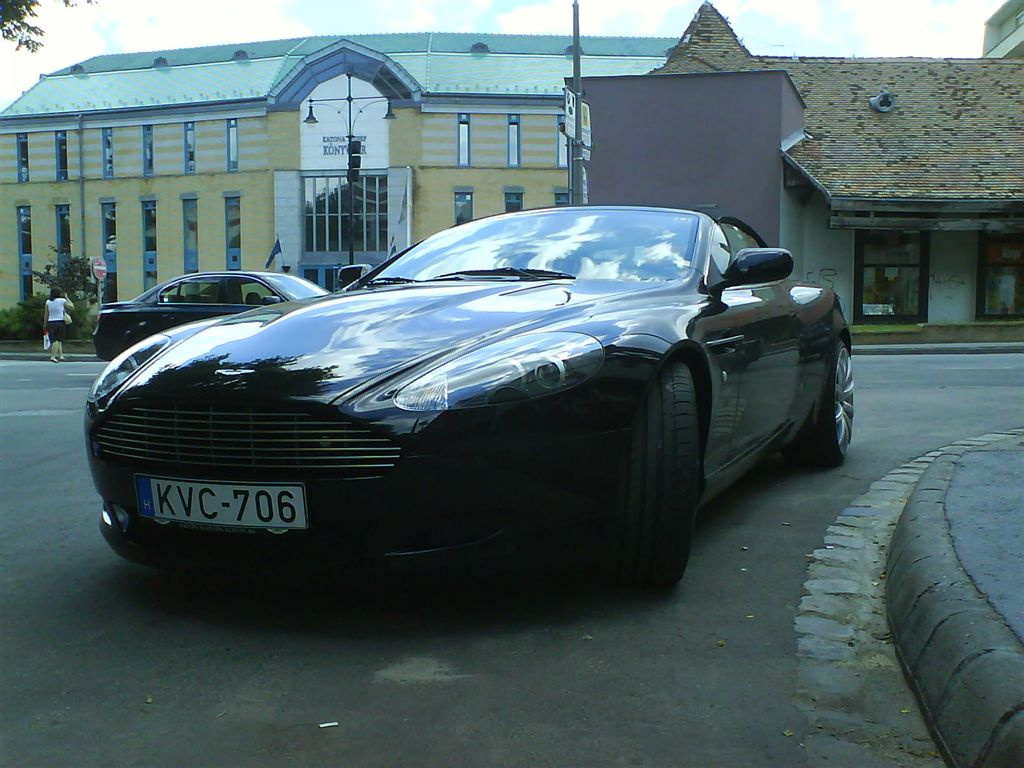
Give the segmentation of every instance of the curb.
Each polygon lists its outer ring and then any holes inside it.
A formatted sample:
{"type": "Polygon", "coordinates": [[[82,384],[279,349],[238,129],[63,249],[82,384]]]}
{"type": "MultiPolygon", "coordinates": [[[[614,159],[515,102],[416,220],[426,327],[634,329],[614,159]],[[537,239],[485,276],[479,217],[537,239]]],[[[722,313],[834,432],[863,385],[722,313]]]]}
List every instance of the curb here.
{"type": "Polygon", "coordinates": [[[935,457],[922,476],[898,522],[890,544],[887,564],[886,603],[896,654],[936,742],[950,764],[958,768],[1019,768],[1024,750],[1024,645],[978,590],[956,554],[945,509],[945,498],[959,458],[965,452],[1005,440],[1019,440],[1021,429],[962,441],[927,455],[935,457]]]}
{"type": "Polygon", "coordinates": [[[970,344],[964,343],[925,343],[915,344],[911,343],[869,344],[858,344],[854,342],[852,349],[852,354],[878,355],[939,354],[995,354],[1024,353],[1024,342],[991,342],[970,344]]]}

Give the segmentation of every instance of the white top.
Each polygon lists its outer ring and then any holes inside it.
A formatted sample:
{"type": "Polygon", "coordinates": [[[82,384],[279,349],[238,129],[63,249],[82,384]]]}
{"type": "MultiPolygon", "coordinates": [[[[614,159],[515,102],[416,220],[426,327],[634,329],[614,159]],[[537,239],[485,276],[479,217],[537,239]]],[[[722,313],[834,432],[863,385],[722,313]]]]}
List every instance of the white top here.
{"type": "Polygon", "coordinates": [[[67,302],[66,298],[61,297],[56,299],[48,299],[45,303],[49,322],[58,321],[64,321],[66,310],[65,306],[67,302]]]}

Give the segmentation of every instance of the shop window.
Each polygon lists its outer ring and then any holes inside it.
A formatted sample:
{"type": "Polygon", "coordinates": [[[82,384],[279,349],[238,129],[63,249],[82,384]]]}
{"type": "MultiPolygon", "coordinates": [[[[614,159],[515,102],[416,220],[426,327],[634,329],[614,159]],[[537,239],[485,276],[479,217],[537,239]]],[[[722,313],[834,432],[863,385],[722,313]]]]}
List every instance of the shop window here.
{"type": "Polygon", "coordinates": [[[103,303],[116,302],[118,293],[117,244],[117,229],[116,202],[103,202],[101,206],[101,234],[103,245],[103,253],[107,268],[107,273],[103,282],[103,303]]]}
{"type": "Polygon", "coordinates": [[[114,157],[113,134],[113,128],[101,128],[101,135],[103,174],[103,178],[112,178],[114,175],[114,157]]]}
{"type": "Polygon", "coordinates": [[[70,206],[66,204],[55,206],[56,226],[56,251],[58,268],[63,267],[70,255],[71,251],[71,239],[70,206]]]}
{"type": "Polygon", "coordinates": [[[154,150],[153,125],[144,125],[142,128],[142,142],[143,176],[154,176],[154,150]]]}
{"type": "Polygon", "coordinates": [[[67,140],[67,131],[55,131],[55,138],[56,170],[56,180],[60,181],[68,179],[68,163],[67,140]]]}
{"type": "Polygon", "coordinates": [[[977,314],[979,318],[989,319],[1008,318],[1021,318],[1024,314],[1024,234],[1002,236],[983,235],[981,239],[981,253],[979,261],[978,298],[977,314]]]}
{"type": "Polygon", "coordinates": [[[198,212],[197,199],[193,198],[182,199],[183,231],[183,272],[188,273],[197,272],[199,259],[198,252],[198,212]]]}
{"type": "Polygon", "coordinates": [[[914,323],[927,321],[928,233],[887,230],[858,230],[856,237],[856,262],[854,318],[856,322],[875,323],[914,323]]]}
{"type": "Polygon", "coordinates": [[[458,225],[473,220],[473,192],[455,192],[454,199],[455,225],[458,225]]]}
{"type": "Polygon", "coordinates": [[[558,168],[564,168],[568,166],[568,162],[569,152],[568,153],[569,140],[565,132],[566,129],[564,116],[558,116],[557,120],[556,135],[556,163],[558,168]]]}
{"type": "Polygon", "coordinates": [[[18,181],[19,182],[28,182],[30,178],[29,170],[28,133],[17,133],[18,181]]]}
{"type": "Polygon", "coordinates": [[[467,113],[458,113],[457,143],[457,166],[469,166],[471,162],[470,155],[470,115],[467,113]]]}
{"type": "Polygon", "coordinates": [[[226,268],[230,270],[236,270],[241,268],[240,257],[241,247],[241,217],[240,198],[235,196],[225,197],[225,224],[226,246],[226,268]]]}
{"type": "Polygon", "coordinates": [[[142,231],[143,235],[144,289],[148,290],[157,284],[157,210],[156,201],[142,201],[142,231]]]}
{"type": "Polygon", "coordinates": [[[21,284],[20,299],[25,300],[33,295],[32,256],[32,229],[31,206],[17,206],[18,235],[19,257],[21,284]]]}
{"type": "Polygon", "coordinates": [[[514,212],[523,210],[524,200],[524,193],[520,191],[506,191],[504,194],[504,200],[505,212],[514,212]]]}
{"type": "Polygon", "coordinates": [[[234,172],[239,170],[238,126],[238,122],[235,118],[227,119],[227,171],[234,172]]]}
{"type": "Polygon", "coordinates": [[[520,115],[516,114],[508,115],[507,122],[507,163],[508,167],[520,167],[520,115]]]}
{"type": "Polygon", "coordinates": [[[185,122],[183,128],[184,173],[190,175],[196,173],[196,145],[195,122],[185,122]]]}

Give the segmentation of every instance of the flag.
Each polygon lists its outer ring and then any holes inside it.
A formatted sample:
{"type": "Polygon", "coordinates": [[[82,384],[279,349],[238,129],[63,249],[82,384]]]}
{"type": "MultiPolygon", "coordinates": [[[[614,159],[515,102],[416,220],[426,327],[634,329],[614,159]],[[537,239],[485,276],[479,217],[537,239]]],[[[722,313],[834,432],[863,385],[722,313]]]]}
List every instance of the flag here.
{"type": "Polygon", "coordinates": [[[278,254],[282,253],[282,250],[279,238],[277,238],[268,258],[265,264],[265,269],[269,269],[273,263],[275,258],[278,254]]]}

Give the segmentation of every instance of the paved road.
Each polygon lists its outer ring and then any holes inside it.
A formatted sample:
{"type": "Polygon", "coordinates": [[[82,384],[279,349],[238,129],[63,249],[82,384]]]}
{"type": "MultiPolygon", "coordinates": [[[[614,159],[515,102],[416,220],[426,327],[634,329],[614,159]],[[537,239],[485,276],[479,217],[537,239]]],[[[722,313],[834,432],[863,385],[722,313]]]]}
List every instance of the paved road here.
{"type": "MultiPolygon", "coordinates": [[[[176,579],[120,562],[104,546],[96,529],[98,508],[82,452],[80,406],[99,365],[0,361],[0,617],[0,765],[393,766],[771,766],[844,765],[841,753],[804,749],[815,727],[794,700],[797,674],[795,617],[806,586],[808,554],[823,546],[827,528],[843,508],[892,468],[957,439],[1019,424],[1024,355],[925,356],[857,357],[857,430],[852,456],[837,472],[808,472],[771,460],[716,502],[702,521],[684,584],[667,596],[571,585],[530,584],[514,588],[472,572],[459,584],[420,572],[380,588],[242,589],[176,579]]],[[[891,719],[906,729],[913,753],[888,754],[887,743],[873,746],[876,765],[941,765],[928,755],[910,695],[895,667],[876,693],[892,703],[891,719]]]]}

